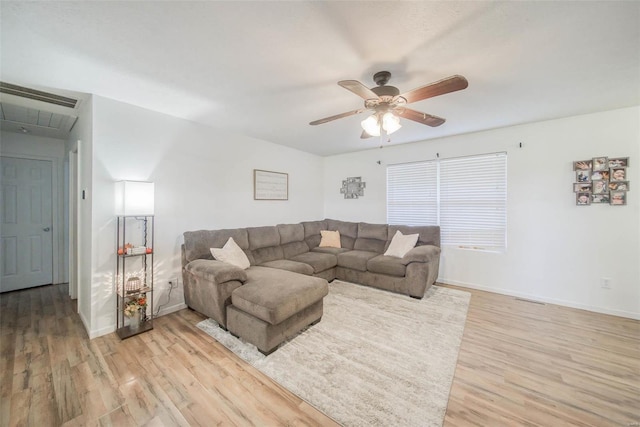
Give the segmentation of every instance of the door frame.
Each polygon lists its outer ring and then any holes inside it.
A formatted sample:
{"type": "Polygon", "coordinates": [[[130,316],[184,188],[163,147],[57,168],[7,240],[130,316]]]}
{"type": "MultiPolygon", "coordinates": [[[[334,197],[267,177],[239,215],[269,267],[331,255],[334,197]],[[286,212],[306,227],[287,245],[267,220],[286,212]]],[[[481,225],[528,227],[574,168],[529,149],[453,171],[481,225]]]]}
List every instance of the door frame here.
{"type": "Polygon", "coordinates": [[[52,278],[53,284],[64,283],[65,270],[64,227],[64,208],[62,200],[63,192],[63,185],[61,178],[63,175],[63,164],[62,159],[52,156],[13,153],[9,152],[2,152],[0,157],[16,158],[34,160],[48,161],[52,162],[52,179],[51,183],[52,197],[52,265],[53,269],[52,278]]]}
{"type": "Polygon", "coordinates": [[[79,196],[80,170],[78,162],[78,147],[80,143],[78,139],[78,146],[68,151],[68,184],[66,206],[68,217],[68,270],[69,296],[73,299],[78,299],[79,289],[78,285],[79,271],[79,234],[80,230],[78,226],[79,212],[79,196]]]}

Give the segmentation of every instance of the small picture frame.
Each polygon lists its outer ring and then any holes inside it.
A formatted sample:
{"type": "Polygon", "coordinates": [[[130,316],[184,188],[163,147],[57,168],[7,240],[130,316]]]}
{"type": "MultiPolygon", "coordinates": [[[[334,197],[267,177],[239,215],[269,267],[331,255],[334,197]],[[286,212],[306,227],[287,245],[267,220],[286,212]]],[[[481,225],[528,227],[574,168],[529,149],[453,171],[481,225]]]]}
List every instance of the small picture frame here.
{"type": "Polygon", "coordinates": [[[592,171],[591,175],[591,179],[592,181],[597,180],[609,180],[610,175],[609,170],[600,170],[598,171],[592,171]]]}
{"type": "Polygon", "coordinates": [[[598,194],[607,193],[609,190],[608,185],[608,181],[604,180],[596,180],[592,181],[592,193],[594,194],[598,194]]]}
{"type": "Polygon", "coordinates": [[[619,167],[615,168],[611,168],[610,170],[610,174],[611,178],[609,179],[613,182],[617,182],[624,181],[626,180],[626,168],[622,167],[619,167]]]}
{"type": "Polygon", "coordinates": [[[573,164],[573,169],[574,171],[583,170],[588,170],[592,169],[592,160],[583,160],[581,161],[574,161],[573,164]]]}
{"type": "Polygon", "coordinates": [[[608,162],[608,158],[606,157],[594,157],[592,160],[592,170],[595,171],[609,170],[608,162]]]}
{"type": "Polygon", "coordinates": [[[590,182],[591,180],[591,171],[592,170],[589,169],[585,170],[577,170],[576,173],[576,181],[579,183],[583,183],[590,182]]]}
{"type": "Polygon", "coordinates": [[[590,192],[592,191],[592,187],[591,183],[574,183],[573,186],[573,191],[577,193],[578,192],[590,192]]]}
{"type": "Polygon", "coordinates": [[[610,196],[608,192],[607,193],[597,194],[592,194],[591,197],[591,203],[594,204],[610,204],[610,196]]]}
{"type": "Polygon", "coordinates": [[[591,193],[587,192],[579,192],[577,193],[576,194],[576,205],[580,206],[584,206],[592,204],[591,203],[591,193]]]}
{"type": "Polygon", "coordinates": [[[629,181],[616,181],[612,182],[609,182],[608,187],[609,191],[629,191],[630,189],[629,185],[629,181]]]}
{"type": "Polygon", "coordinates": [[[620,157],[618,158],[610,158],[609,161],[609,168],[613,168],[628,167],[629,165],[629,158],[627,157],[620,157]]]}
{"type": "Polygon", "coordinates": [[[627,192],[625,191],[613,191],[611,192],[610,193],[610,205],[626,205],[627,201],[627,192]]]}

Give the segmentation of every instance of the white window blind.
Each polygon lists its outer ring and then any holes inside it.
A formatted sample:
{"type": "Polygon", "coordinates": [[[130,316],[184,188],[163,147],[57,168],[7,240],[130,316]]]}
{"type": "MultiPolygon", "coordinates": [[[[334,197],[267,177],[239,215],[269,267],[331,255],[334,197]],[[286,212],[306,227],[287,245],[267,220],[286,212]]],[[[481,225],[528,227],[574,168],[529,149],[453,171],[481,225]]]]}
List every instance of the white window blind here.
{"type": "Polygon", "coordinates": [[[442,244],[471,247],[489,250],[500,250],[506,247],[506,152],[487,155],[440,160],[440,220],[442,244]]]}
{"type": "Polygon", "coordinates": [[[387,166],[387,224],[438,225],[437,198],[437,165],[435,161],[429,161],[387,166]]]}
{"type": "Polygon", "coordinates": [[[440,225],[442,244],[459,246],[487,250],[503,250],[506,246],[506,152],[475,156],[393,165],[387,167],[387,223],[392,224],[419,225],[440,225]]]}

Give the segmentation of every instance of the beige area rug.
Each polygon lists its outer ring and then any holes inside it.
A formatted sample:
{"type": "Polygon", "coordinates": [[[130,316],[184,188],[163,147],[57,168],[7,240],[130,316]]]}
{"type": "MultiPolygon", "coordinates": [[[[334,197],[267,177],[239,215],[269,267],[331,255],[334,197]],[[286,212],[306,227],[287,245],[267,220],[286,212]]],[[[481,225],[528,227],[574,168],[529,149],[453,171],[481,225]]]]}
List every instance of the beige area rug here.
{"type": "Polygon", "coordinates": [[[211,318],[196,325],[249,363],[284,387],[345,426],[442,426],[456,364],[470,298],[470,293],[441,287],[431,287],[422,300],[341,281],[334,281],[324,302],[324,313],[321,322],[309,328],[283,345],[269,356],[264,356],[252,345],[239,340],[223,330],[211,318]]]}

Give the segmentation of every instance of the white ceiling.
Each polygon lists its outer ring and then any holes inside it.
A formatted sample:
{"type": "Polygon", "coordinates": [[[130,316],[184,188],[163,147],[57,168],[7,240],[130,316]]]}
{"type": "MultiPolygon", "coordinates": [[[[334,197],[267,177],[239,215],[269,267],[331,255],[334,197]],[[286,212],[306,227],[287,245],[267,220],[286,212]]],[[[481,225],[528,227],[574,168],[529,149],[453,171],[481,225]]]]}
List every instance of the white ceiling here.
{"type": "Polygon", "coordinates": [[[340,2],[302,1],[270,2],[1,2],[1,80],[10,83],[92,93],[324,156],[380,146],[380,139],[361,140],[359,121],[367,116],[363,114],[316,126],[307,125],[310,121],[362,107],[362,100],[336,84],[338,80],[355,79],[373,87],[372,74],[383,69],[393,72],[391,83],[403,92],[454,74],[464,75],[470,83],[468,89],[411,104],[412,108],[446,118],[447,123],[435,129],[402,119],[403,126],[385,145],[415,141],[640,104],[640,1],[571,1],[467,2],[445,1],[340,2]]]}

